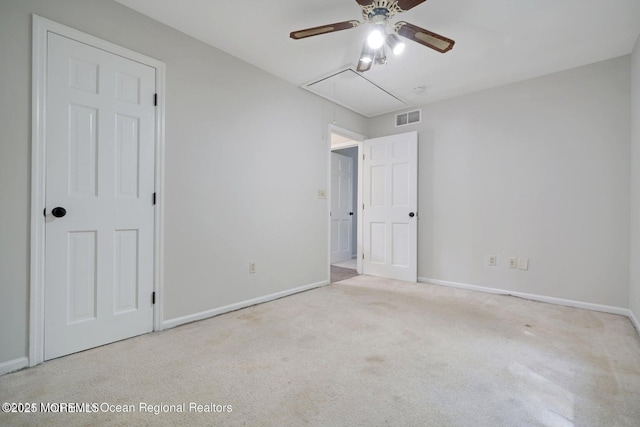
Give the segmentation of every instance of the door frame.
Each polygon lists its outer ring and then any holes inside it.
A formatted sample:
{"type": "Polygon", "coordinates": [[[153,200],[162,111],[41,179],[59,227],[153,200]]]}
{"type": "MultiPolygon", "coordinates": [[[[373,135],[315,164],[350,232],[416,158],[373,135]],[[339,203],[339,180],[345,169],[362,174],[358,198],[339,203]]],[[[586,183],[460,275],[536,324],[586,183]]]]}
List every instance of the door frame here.
{"type": "MultiPolygon", "coordinates": [[[[340,149],[353,147],[357,147],[358,151],[357,160],[357,169],[356,173],[358,181],[357,190],[357,206],[353,208],[358,210],[358,218],[356,230],[356,256],[357,270],[358,274],[362,274],[362,255],[363,251],[362,242],[363,233],[362,222],[362,185],[363,171],[362,167],[363,143],[366,138],[366,136],[345,129],[329,123],[328,136],[328,151],[327,155],[328,161],[328,176],[327,180],[329,189],[328,200],[331,200],[331,152],[340,149]],[[348,142],[331,145],[331,134],[337,134],[343,136],[352,140],[354,142],[348,142]]],[[[327,203],[328,215],[328,246],[327,250],[328,256],[328,275],[330,284],[331,236],[331,202],[327,203]]]]}
{"type": "Polygon", "coordinates": [[[29,367],[44,362],[44,305],[45,267],[45,223],[43,215],[46,198],[46,108],[47,58],[48,51],[47,34],[51,32],[131,60],[150,66],[156,70],[156,84],[157,102],[155,124],[155,180],[156,205],[154,215],[154,279],[153,288],[156,297],[153,312],[153,331],[161,330],[163,317],[163,278],[164,229],[163,225],[164,213],[164,155],[165,135],[164,131],[165,109],[165,94],[166,64],[160,61],[39,16],[34,14],[32,34],[32,70],[31,171],[30,296],[29,325],[29,367]]]}

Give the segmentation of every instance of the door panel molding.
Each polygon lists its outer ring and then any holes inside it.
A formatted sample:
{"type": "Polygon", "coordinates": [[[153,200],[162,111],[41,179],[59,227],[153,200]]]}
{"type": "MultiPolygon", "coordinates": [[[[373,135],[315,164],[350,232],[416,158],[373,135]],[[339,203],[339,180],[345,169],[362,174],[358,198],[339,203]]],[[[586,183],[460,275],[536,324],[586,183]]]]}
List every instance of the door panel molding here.
{"type": "Polygon", "coordinates": [[[44,215],[46,190],[46,108],[47,56],[48,52],[47,39],[49,33],[54,33],[108,52],[155,68],[157,103],[154,126],[155,134],[155,168],[154,189],[158,196],[154,216],[154,272],[153,286],[156,296],[156,303],[153,309],[153,320],[154,330],[162,330],[163,316],[162,304],[163,298],[163,257],[164,247],[163,229],[164,207],[163,203],[164,177],[164,147],[165,73],[166,65],[162,62],[33,14],[32,91],[32,132],[31,209],[30,286],[29,367],[44,362],[44,294],[45,272],[45,219],[44,215]]]}

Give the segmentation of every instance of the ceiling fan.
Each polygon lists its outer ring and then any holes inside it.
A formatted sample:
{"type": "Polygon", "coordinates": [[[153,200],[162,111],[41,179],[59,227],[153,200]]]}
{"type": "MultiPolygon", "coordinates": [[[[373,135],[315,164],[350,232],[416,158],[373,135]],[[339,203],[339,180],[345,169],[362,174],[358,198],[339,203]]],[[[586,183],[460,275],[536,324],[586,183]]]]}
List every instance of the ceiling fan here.
{"type": "Polygon", "coordinates": [[[373,24],[373,28],[364,44],[358,63],[357,70],[361,72],[368,71],[374,62],[378,64],[386,64],[387,60],[385,49],[385,42],[396,56],[403,51],[405,46],[399,35],[435,50],[441,53],[445,53],[453,48],[455,41],[404,21],[391,24],[388,20],[397,14],[408,10],[425,2],[427,0],[356,0],[362,9],[363,22],[352,20],[295,31],[289,34],[292,39],[299,39],[354,28],[365,23],[373,24]]]}

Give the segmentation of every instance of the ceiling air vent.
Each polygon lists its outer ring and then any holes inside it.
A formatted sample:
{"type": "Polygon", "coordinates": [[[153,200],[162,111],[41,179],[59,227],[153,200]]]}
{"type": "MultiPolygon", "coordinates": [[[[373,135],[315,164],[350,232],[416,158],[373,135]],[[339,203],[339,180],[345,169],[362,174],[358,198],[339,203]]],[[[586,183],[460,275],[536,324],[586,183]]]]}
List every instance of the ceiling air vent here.
{"type": "Polygon", "coordinates": [[[407,125],[421,122],[421,110],[415,110],[408,112],[397,114],[395,119],[395,123],[396,127],[403,126],[407,125]]]}

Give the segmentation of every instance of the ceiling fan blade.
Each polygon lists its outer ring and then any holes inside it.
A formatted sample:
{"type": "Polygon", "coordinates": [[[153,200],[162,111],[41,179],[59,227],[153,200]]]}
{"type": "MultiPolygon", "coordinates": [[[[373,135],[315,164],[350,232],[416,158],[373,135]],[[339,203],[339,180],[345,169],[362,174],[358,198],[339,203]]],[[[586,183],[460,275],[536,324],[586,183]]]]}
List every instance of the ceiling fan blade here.
{"type": "Polygon", "coordinates": [[[455,41],[440,35],[414,25],[400,20],[395,26],[397,33],[402,36],[442,53],[444,53],[452,49],[455,43],[455,41]]]}
{"type": "Polygon", "coordinates": [[[293,39],[300,39],[313,36],[344,30],[354,28],[360,25],[360,21],[352,20],[351,21],[347,21],[331,24],[311,28],[295,31],[290,33],[290,37],[293,39]]]}
{"type": "Polygon", "coordinates": [[[397,3],[398,7],[404,11],[406,11],[425,2],[427,0],[398,0],[397,3]]]}

